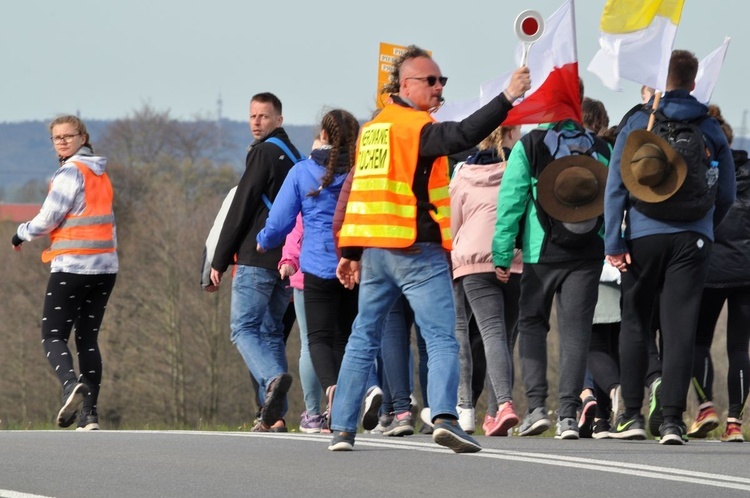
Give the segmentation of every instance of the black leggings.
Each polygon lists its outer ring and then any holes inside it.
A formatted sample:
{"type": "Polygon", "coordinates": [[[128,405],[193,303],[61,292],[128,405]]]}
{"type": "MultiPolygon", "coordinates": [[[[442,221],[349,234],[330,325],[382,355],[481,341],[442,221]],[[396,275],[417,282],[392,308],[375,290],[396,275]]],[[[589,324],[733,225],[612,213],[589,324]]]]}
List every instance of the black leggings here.
{"type": "Polygon", "coordinates": [[[74,326],[80,376],[91,388],[91,396],[87,396],[84,401],[84,410],[95,410],[102,374],[102,361],[97,339],[107,303],[116,280],[116,274],[87,275],[67,273],[51,273],[44,302],[41,334],[43,347],[49,362],[63,387],[70,383],[78,381],[68,343],[69,336],[74,326]]]}
{"type": "Polygon", "coordinates": [[[612,408],[611,404],[610,391],[620,384],[619,348],[620,322],[610,323],[593,324],[592,329],[591,341],[587,363],[587,367],[595,382],[595,394],[598,401],[596,417],[608,419],[612,408]]]}
{"type": "Polygon", "coordinates": [[[351,290],[346,289],[337,279],[323,279],[306,272],[304,276],[304,299],[309,348],[312,362],[322,388],[326,390],[329,386],[336,384],[341,363],[358,307],[358,286],[351,290]]]}
{"type": "Polygon", "coordinates": [[[704,403],[713,399],[713,384],[714,372],[710,351],[716,325],[725,301],[728,303],[726,350],[729,364],[727,375],[728,398],[729,402],[728,417],[741,418],[750,383],[750,355],[748,351],[750,341],[750,287],[736,287],[734,288],[707,288],[703,290],[697,330],[693,367],[693,383],[700,402],[704,403]]]}

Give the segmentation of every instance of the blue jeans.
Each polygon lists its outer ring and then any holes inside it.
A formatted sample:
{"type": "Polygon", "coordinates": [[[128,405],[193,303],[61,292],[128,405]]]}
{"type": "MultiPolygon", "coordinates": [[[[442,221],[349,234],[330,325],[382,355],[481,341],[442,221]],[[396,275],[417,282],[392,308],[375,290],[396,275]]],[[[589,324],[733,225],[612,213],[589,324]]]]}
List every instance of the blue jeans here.
{"type": "Polygon", "coordinates": [[[305,407],[308,415],[320,415],[320,401],[322,394],[322,389],[314,368],[310,354],[307,333],[307,327],[304,304],[304,290],[293,288],[294,304],[300,336],[300,342],[301,344],[299,362],[299,372],[305,407]]]}
{"type": "Polygon", "coordinates": [[[366,248],[361,263],[361,280],[359,292],[359,313],[354,323],[339,375],[332,413],[332,429],[341,431],[355,432],[371,366],[380,348],[384,322],[394,304],[401,294],[406,297],[415,314],[415,320],[421,331],[427,345],[428,359],[428,395],[433,419],[437,417],[457,418],[458,358],[458,345],[454,332],[455,316],[450,268],[446,251],[438,243],[418,243],[412,246],[413,251],[366,248]]]}
{"type": "Polygon", "coordinates": [[[259,397],[264,400],[269,382],[280,374],[287,372],[287,362],[285,353],[283,317],[291,297],[291,290],[288,286],[288,279],[282,281],[277,270],[273,270],[252,266],[238,265],[232,284],[231,309],[230,316],[231,338],[259,386],[259,397]]]}

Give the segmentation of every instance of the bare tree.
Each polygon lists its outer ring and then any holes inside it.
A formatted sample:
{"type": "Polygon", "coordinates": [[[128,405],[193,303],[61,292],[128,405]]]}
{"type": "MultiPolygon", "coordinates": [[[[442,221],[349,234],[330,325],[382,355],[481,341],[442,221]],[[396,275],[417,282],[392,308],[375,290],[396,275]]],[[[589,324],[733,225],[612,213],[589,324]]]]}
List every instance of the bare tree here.
{"type": "Polygon", "coordinates": [[[17,202],[29,203],[42,202],[45,198],[48,191],[49,180],[44,180],[39,178],[35,178],[29,180],[25,183],[17,190],[14,192],[13,197],[17,202]]]}

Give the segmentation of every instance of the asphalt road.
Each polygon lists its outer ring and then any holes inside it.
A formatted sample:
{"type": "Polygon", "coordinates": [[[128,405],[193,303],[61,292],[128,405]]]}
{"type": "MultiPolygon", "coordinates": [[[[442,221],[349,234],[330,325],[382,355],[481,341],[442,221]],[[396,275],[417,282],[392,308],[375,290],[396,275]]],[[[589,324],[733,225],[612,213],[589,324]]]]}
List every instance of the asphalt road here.
{"type": "Polygon", "coordinates": [[[139,497],[232,496],[265,497],[312,496],[347,497],[419,496],[472,498],[506,496],[589,497],[684,496],[750,496],[750,444],[692,441],[685,446],[661,446],[654,441],[635,442],[603,440],[560,441],[550,438],[478,438],[485,450],[472,455],[457,455],[432,443],[430,436],[417,435],[404,438],[388,438],[378,435],[358,435],[354,452],[327,452],[330,436],[297,434],[257,434],[234,432],[157,431],[119,431],[79,432],[67,431],[0,431],[0,497],[13,498],[52,497],[139,497]]]}

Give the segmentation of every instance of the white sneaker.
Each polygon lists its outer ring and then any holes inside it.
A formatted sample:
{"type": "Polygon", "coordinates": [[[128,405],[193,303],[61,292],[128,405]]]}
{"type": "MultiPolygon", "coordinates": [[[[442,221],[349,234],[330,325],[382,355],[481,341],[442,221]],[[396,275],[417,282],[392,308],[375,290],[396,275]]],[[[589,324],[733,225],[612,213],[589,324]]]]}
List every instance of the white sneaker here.
{"type": "Polygon", "coordinates": [[[458,421],[460,426],[466,433],[473,434],[475,430],[475,413],[474,408],[467,408],[457,407],[458,415],[458,421]]]}
{"type": "Polygon", "coordinates": [[[379,411],[382,404],[383,396],[383,391],[377,386],[372,386],[368,391],[365,401],[364,411],[363,409],[361,424],[365,430],[372,430],[378,425],[379,415],[379,411]]]}
{"type": "Polygon", "coordinates": [[[431,415],[430,408],[426,407],[422,409],[420,413],[420,417],[423,423],[428,426],[433,427],[433,423],[431,419],[431,415]]]}

